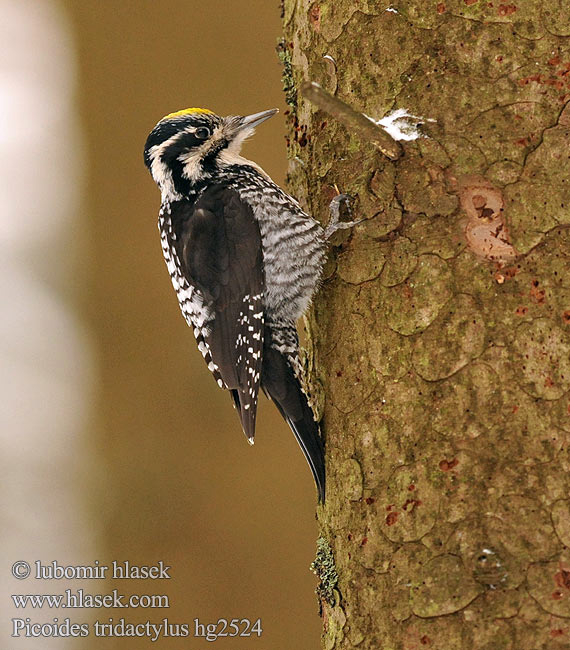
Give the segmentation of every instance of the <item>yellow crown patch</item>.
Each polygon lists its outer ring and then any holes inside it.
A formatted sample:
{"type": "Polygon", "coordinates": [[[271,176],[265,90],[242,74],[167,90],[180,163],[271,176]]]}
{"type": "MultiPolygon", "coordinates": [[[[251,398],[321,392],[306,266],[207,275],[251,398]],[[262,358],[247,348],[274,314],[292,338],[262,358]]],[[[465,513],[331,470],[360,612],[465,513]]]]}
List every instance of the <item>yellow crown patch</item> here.
{"type": "Polygon", "coordinates": [[[192,107],[194,108],[189,108],[177,111],[169,114],[162,118],[162,120],[193,114],[213,114],[212,110],[201,108],[192,107]]]}

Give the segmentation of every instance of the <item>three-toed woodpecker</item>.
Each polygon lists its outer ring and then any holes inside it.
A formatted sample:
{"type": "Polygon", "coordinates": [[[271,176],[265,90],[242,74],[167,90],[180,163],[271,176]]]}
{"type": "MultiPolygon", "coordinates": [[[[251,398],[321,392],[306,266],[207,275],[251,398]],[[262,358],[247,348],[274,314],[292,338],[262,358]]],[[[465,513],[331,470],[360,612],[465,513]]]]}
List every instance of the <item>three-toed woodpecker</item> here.
{"type": "Polygon", "coordinates": [[[260,386],[274,403],[293,431],[310,465],[321,502],[325,495],[324,451],[317,424],[303,388],[302,368],[298,356],[299,345],[295,322],[305,312],[318,285],[324,260],[327,232],[312,218],[256,164],[239,155],[243,141],[253,133],[256,126],[277,113],[274,109],[247,116],[221,117],[206,109],[191,108],[167,115],[157,123],[146,140],[144,160],[162,194],[159,223],[163,253],[184,317],[193,330],[200,351],[220,387],[229,390],[247,438],[253,445],[258,395],[260,386]]]}

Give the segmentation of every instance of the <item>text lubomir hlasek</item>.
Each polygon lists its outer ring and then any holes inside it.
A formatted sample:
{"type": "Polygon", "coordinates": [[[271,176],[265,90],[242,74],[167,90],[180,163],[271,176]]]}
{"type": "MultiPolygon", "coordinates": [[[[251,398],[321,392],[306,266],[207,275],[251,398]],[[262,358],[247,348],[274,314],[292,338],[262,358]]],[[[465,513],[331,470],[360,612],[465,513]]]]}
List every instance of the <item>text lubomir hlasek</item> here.
{"type": "Polygon", "coordinates": [[[170,579],[169,571],[171,567],[165,565],[163,560],[152,566],[131,564],[128,560],[121,562],[114,561],[109,565],[104,565],[96,561],[91,565],[68,566],[60,565],[56,560],[48,564],[42,564],[39,560],[35,562],[35,578],[40,580],[65,579],[104,579],[108,578],[119,579],[170,579]]]}

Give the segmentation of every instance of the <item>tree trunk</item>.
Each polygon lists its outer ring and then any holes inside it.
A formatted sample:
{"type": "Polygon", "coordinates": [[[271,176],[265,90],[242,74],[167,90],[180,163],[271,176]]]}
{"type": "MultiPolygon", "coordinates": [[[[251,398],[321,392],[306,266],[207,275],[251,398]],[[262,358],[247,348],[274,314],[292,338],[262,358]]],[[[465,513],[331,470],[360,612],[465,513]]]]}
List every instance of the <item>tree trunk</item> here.
{"type": "Polygon", "coordinates": [[[318,562],[325,648],[393,649],[570,648],[570,15],[564,0],[526,1],[516,5],[472,0],[375,2],[364,0],[284,0],[284,38],[281,49],[290,113],[290,187],[310,212],[325,221],[335,186],[356,198],[355,217],[367,221],[336,239],[321,288],[308,321],[308,367],[327,447],[327,500],[318,513],[322,537],[318,562]],[[404,155],[394,163],[295,91],[308,79],[367,115],[377,119],[398,108],[424,119],[423,138],[404,143],[404,155]]]}

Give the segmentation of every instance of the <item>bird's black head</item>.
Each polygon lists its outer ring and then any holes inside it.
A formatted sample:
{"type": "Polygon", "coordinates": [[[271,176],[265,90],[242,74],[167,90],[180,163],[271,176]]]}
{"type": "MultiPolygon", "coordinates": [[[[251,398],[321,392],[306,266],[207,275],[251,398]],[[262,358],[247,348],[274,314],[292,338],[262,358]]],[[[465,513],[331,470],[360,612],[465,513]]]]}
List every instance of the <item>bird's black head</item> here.
{"type": "Polygon", "coordinates": [[[206,109],[190,108],[170,114],[161,119],[150,133],[147,139],[144,152],[144,160],[153,178],[161,190],[164,201],[179,199],[188,195],[210,181],[223,166],[247,161],[239,156],[242,142],[253,133],[256,126],[276,113],[277,108],[247,116],[237,116],[221,117],[206,109]]]}

